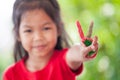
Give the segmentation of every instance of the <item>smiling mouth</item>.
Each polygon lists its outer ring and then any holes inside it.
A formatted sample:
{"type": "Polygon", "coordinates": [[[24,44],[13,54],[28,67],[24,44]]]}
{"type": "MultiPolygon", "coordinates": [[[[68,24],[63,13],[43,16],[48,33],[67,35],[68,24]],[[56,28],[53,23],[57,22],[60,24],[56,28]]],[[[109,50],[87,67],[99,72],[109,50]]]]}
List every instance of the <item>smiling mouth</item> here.
{"type": "Polygon", "coordinates": [[[32,48],[39,50],[44,50],[46,46],[44,45],[37,45],[39,46],[35,46],[32,48]]]}

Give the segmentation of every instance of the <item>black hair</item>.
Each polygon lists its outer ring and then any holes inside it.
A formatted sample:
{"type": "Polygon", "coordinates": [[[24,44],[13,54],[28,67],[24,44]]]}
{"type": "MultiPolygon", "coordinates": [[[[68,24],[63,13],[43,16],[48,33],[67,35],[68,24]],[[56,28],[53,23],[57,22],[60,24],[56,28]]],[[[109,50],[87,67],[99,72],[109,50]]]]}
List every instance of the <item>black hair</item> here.
{"type": "Polygon", "coordinates": [[[60,8],[58,3],[57,0],[16,0],[13,7],[13,13],[12,17],[14,26],[13,31],[15,35],[14,34],[15,39],[14,50],[14,59],[16,63],[19,59],[20,59],[26,56],[27,58],[28,54],[26,50],[25,52],[25,50],[22,46],[21,42],[19,40],[18,42],[19,32],[19,28],[21,20],[22,15],[26,12],[29,11],[36,9],[43,9],[47,14],[54,22],[56,24],[57,28],[60,32],[61,33],[58,37],[56,47],[55,45],[55,49],[60,50],[67,47],[70,47],[70,43],[69,45],[70,40],[69,36],[67,34],[64,29],[64,26],[61,19],[60,12],[60,8]]]}

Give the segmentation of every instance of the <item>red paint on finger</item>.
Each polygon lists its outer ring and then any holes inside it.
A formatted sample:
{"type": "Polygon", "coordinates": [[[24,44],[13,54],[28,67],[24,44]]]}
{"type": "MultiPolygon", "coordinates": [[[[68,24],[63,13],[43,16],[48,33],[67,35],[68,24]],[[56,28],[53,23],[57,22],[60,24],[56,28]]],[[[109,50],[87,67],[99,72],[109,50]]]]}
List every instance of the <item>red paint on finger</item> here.
{"type": "Polygon", "coordinates": [[[80,37],[83,42],[85,39],[83,31],[81,26],[78,20],[77,22],[76,22],[79,34],[80,37]]]}

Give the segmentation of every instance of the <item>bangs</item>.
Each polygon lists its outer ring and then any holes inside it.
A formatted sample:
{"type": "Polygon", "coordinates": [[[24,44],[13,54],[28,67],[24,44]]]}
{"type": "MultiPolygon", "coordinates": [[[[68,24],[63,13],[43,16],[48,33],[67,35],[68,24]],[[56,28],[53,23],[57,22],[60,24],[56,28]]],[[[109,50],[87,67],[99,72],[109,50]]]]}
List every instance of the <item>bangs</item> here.
{"type": "Polygon", "coordinates": [[[20,4],[19,2],[18,4],[20,5],[17,5],[17,2],[15,6],[14,4],[15,8],[14,6],[15,10],[14,8],[15,11],[12,12],[14,12],[13,15],[13,23],[16,23],[21,24],[19,23],[18,22],[20,22],[21,20],[21,18],[24,13],[28,11],[31,11],[37,9],[42,9],[46,12],[48,16],[50,16],[53,21],[56,22],[55,16],[56,17],[57,16],[59,16],[59,10],[52,5],[54,4],[50,4],[52,3],[48,0],[40,0],[42,1],[38,0],[32,0],[26,1],[28,0],[24,1],[21,0],[20,4]],[[19,20],[17,23],[16,21],[19,20]]]}

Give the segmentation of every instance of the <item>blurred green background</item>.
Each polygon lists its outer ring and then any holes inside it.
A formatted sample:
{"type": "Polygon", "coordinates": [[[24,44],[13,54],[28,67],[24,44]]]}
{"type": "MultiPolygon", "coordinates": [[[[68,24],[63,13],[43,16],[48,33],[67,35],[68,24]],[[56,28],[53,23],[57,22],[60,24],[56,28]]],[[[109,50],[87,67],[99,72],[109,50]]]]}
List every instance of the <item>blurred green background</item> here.
{"type": "MultiPolygon", "coordinates": [[[[85,34],[86,34],[88,27],[89,26],[91,21],[95,21],[94,22],[93,36],[97,35],[99,39],[99,51],[97,56],[94,60],[87,62],[84,63],[84,70],[82,74],[77,77],[77,80],[120,80],[120,69],[119,71],[120,65],[120,50],[119,52],[120,44],[120,5],[120,1],[118,0],[58,0],[59,3],[61,8],[61,13],[62,19],[65,25],[65,28],[71,38],[74,43],[79,43],[80,39],[77,31],[76,24],[75,25],[76,20],[79,20],[81,24],[85,34]]],[[[0,46],[0,76],[1,78],[2,74],[6,67],[7,67],[13,62],[12,55],[12,49],[13,48],[7,49],[5,47],[4,52],[0,46]]],[[[9,21],[11,26],[10,31],[12,28],[12,23],[13,22],[9,21]]],[[[8,19],[11,20],[11,18],[8,19]]],[[[12,47],[12,45],[10,46],[12,47]]],[[[4,43],[4,40],[3,41],[4,43]]]]}

